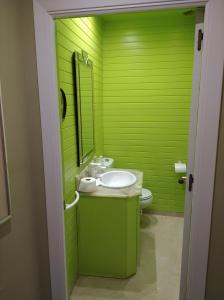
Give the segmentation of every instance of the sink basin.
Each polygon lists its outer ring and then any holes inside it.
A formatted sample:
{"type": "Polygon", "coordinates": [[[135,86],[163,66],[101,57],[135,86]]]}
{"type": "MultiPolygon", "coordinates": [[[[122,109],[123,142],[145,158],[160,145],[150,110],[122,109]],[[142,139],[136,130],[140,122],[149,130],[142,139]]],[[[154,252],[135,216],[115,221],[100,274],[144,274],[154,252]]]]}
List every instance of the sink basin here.
{"type": "Polygon", "coordinates": [[[132,185],[136,182],[136,176],[130,172],[126,171],[108,171],[110,172],[106,172],[101,175],[99,180],[99,184],[105,187],[112,188],[121,188],[128,187],[132,185]]]}

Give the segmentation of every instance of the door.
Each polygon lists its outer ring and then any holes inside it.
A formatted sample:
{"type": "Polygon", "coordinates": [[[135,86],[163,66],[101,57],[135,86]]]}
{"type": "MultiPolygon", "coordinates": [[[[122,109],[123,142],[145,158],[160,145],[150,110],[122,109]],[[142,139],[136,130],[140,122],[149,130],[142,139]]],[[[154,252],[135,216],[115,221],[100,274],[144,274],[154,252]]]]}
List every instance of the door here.
{"type": "Polygon", "coordinates": [[[194,176],[195,156],[195,152],[197,132],[198,113],[199,103],[200,84],[201,74],[202,55],[203,41],[203,27],[204,27],[202,22],[197,22],[195,28],[195,34],[194,57],[193,75],[192,84],[193,84],[192,89],[191,110],[190,125],[189,134],[188,157],[187,174],[186,187],[185,200],[184,223],[183,245],[182,256],[181,276],[180,293],[180,300],[184,300],[186,297],[188,274],[187,269],[188,271],[189,246],[190,236],[191,217],[192,211],[192,202],[194,190],[193,185],[194,176]]]}

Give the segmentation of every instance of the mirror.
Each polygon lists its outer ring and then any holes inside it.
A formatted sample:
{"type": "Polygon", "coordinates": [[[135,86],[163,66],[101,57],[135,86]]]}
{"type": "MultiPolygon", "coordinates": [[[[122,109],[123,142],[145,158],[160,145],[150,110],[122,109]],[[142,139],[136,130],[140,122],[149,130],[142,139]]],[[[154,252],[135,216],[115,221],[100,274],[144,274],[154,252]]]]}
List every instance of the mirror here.
{"type": "Polygon", "coordinates": [[[88,58],[88,54],[82,50],[82,53],[74,52],[73,55],[73,71],[74,85],[75,107],[76,123],[77,160],[77,164],[78,166],[84,163],[90,156],[94,151],[94,122],[93,99],[93,66],[92,62],[88,58]]]}
{"type": "Polygon", "coordinates": [[[11,210],[9,194],[8,175],[7,168],[6,155],[6,151],[4,133],[3,113],[2,108],[2,99],[1,86],[1,82],[0,84],[0,224],[4,222],[11,217],[11,210]]]}

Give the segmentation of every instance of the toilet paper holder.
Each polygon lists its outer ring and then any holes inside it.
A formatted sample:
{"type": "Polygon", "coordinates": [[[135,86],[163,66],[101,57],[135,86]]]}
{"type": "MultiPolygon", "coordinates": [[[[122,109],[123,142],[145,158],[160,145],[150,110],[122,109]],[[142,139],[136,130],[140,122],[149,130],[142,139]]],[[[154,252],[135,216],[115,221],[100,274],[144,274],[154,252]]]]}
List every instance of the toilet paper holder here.
{"type": "Polygon", "coordinates": [[[183,161],[179,161],[176,163],[174,163],[174,167],[175,173],[186,173],[187,170],[186,163],[181,162],[183,161]]]}

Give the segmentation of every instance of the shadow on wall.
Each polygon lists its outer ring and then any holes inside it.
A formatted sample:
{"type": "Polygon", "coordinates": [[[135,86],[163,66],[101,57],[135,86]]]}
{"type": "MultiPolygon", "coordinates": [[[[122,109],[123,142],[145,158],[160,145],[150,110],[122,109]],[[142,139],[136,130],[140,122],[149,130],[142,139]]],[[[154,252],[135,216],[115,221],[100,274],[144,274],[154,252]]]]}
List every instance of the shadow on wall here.
{"type": "Polygon", "coordinates": [[[0,229],[0,238],[1,238],[5,236],[11,232],[11,221],[9,220],[5,222],[6,223],[1,224],[0,229]]]}

